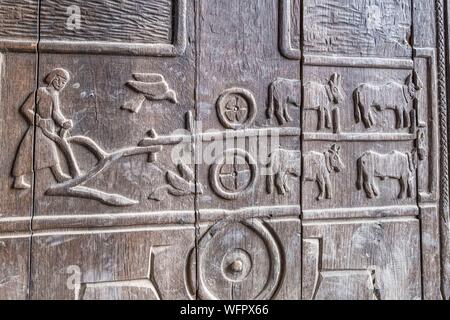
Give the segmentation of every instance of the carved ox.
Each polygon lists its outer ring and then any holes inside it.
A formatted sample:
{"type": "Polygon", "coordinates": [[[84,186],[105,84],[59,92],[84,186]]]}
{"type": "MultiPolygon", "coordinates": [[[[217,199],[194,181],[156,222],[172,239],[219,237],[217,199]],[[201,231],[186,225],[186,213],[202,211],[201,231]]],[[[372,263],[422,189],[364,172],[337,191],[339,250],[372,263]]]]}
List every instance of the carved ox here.
{"type": "Polygon", "coordinates": [[[269,194],[273,193],[273,186],[276,187],[279,194],[284,195],[290,192],[290,189],[288,181],[288,176],[300,177],[301,173],[301,152],[299,151],[279,149],[272,153],[269,157],[270,161],[269,164],[269,172],[267,178],[267,190],[269,194]]]}
{"type": "Polygon", "coordinates": [[[362,121],[367,129],[371,127],[375,124],[372,108],[378,111],[391,110],[395,111],[396,121],[396,128],[407,128],[411,126],[414,116],[408,111],[412,109],[410,102],[418,97],[418,93],[422,90],[423,85],[416,72],[408,76],[404,84],[393,81],[380,85],[369,84],[365,83],[360,85],[354,92],[353,97],[354,97],[355,119],[357,123],[362,121]]]}
{"type": "Polygon", "coordinates": [[[331,199],[333,196],[330,176],[333,171],[338,172],[346,168],[339,154],[340,150],[340,146],[332,145],[331,148],[323,153],[315,152],[308,152],[303,157],[303,169],[304,167],[303,178],[304,181],[315,181],[318,185],[320,192],[316,200],[331,199]]]}
{"type": "Polygon", "coordinates": [[[334,133],[340,133],[340,116],[338,106],[344,100],[344,96],[342,86],[342,78],[340,74],[334,73],[326,85],[316,82],[309,82],[304,85],[304,109],[317,111],[318,115],[318,130],[326,128],[332,128],[334,133]]]}
{"type": "Polygon", "coordinates": [[[372,151],[368,151],[361,156],[357,162],[358,172],[357,187],[360,191],[363,187],[368,198],[373,198],[379,196],[379,190],[374,178],[379,178],[383,180],[389,178],[399,180],[400,186],[400,191],[398,198],[403,199],[407,196],[412,198],[414,185],[413,186],[414,173],[416,165],[415,152],[409,153],[402,153],[398,151],[393,151],[387,154],[380,154],[372,151]]]}
{"type": "Polygon", "coordinates": [[[269,92],[269,106],[267,112],[267,118],[272,119],[275,115],[280,125],[286,124],[288,122],[292,121],[291,117],[288,110],[289,106],[293,106],[299,108],[301,103],[301,84],[299,80],[295,80],[279,78],[270,85],[269,92]]]}

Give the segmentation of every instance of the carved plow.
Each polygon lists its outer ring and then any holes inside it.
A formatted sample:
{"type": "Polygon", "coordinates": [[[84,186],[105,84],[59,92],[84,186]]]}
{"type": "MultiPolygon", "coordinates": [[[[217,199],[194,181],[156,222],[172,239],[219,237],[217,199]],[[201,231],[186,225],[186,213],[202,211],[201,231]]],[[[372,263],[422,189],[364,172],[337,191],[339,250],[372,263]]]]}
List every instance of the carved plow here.
{"type": "Polygon", "coordinates": [[[144,154],[153,154],[162,150],[160,146],[139,147],[141,146],[125,148],[109,153],[104,150],[91,139],[83,136],[68,136],[68,130],[62,129],[59,135],[43,130],[44,134],[58,145],[66,158],[72,179],[62,182],[50,187],[46,192],[47,195],[54,196],[65,196],[83,198],[96,200],[108,205],[117,206],[128,206],[137,204],[137,201],[118,194],[109,193],[92,188],[83,185],[89,182],[102,172],[118,161],[123,158],[144,154]],[[81,172],[71,146],[72,143],[82,146],[91,152],[98,160],[97,164],[85,173],[81,172]]]}

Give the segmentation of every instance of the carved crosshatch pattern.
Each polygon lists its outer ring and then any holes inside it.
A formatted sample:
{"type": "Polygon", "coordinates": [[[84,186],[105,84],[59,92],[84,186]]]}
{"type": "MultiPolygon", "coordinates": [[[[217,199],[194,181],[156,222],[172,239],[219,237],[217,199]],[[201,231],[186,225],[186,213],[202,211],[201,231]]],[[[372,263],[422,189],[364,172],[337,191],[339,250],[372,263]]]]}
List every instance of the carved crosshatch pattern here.
{"type": "Polygon", "coordinates": [[[440,0],[262,0],[172,0],[18,1],[0,0],[0,131],[1,141],[0,264],[0,298],[39,299],[346,299],[448,299],[447,235],[442,229],[448,209],[448,179],[446,121],[444,1],[440,0]],[[80,28],[71,20],[79,8],[80,28]],[[173,155],[183,150],[185,156],[173,162],[173,155]],[[223,144],[222,149],[211,154],[213,147],[223,144]]]}

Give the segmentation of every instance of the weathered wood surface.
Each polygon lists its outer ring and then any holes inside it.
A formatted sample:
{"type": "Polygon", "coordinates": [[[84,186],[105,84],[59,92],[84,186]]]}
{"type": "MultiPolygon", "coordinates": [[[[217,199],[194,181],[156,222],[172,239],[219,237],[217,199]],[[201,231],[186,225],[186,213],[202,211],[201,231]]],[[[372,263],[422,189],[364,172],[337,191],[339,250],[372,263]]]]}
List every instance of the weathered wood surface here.
{"type": "Polygon", "coordinates": [[[445,51],[443,1],[413,0],[338,1],[334,0],[176,0],[76,1],[0,0],[0,188],[0,298],[13,299],[400,299],[448,299],[448,186],[445,51]],[[40,35],[37,25],[40,4],[40,35]]]}

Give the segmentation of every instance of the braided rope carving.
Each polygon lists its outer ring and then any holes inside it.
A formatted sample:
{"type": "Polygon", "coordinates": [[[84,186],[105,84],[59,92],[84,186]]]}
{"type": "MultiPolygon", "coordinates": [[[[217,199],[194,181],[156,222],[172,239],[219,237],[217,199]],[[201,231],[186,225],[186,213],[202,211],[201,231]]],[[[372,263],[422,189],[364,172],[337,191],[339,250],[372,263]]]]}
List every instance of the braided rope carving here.
{"type": "Polygon", "coordinates": [[[450,281],[449,274],[450,268],[449,263],[450,254],[449,239],[449,185],[448,142],[448,122],[447,108],[446,75],[446,54],[445,15],[444,11],[445,9],[444,0],[436,0],[437,45],[438,57],[438,96],[439,110],[440,136],[440,144],[441,148],[440,157],[440,168],[441,166],[440,182],[441,186],[440,191],[440,213],[441,239],[442,293],[444,299],[449,299],[450,281]]]}

